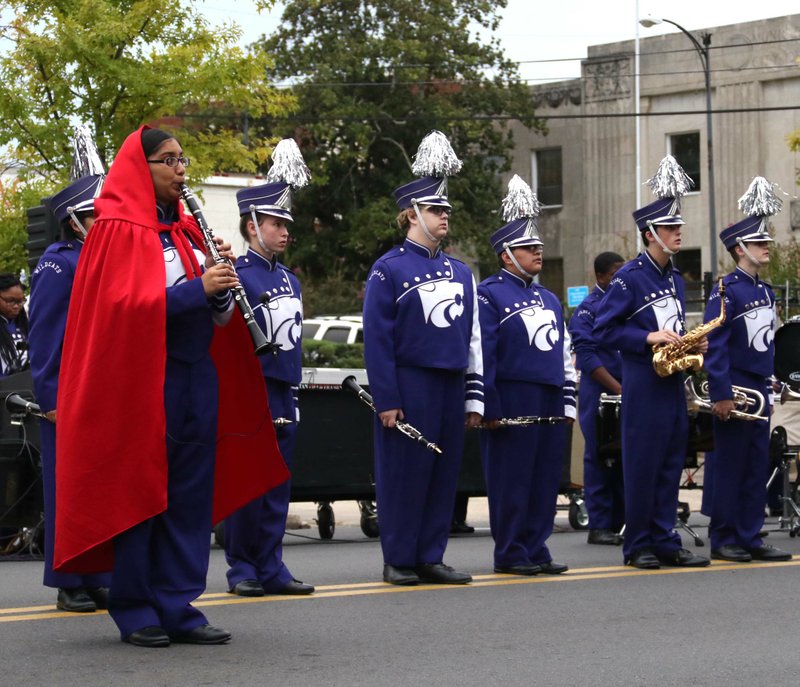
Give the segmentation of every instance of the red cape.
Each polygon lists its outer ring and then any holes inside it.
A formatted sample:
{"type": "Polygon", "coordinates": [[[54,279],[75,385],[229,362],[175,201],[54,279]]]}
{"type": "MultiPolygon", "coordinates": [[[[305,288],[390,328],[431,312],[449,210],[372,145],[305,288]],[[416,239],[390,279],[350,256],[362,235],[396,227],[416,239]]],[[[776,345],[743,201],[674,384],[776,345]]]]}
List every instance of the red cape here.
{"type": "MultiPolygon", "coordinates": [[[[113,569],[112,537],[167,509],[166,422],[164,400],[166,353],[166,275],[156,210],[154,188],[141,143],[142,128],[128,136],[113,163],[95,207],[97,219],[85,243],[76,274],[66,328],[57,402],[56,518],[54,568],[59,571],[89,573],[113,569]]],[[[236,309],[227,327],[216,327],[211,352],[219,377],[219,406],[213,517],[215,522],[286,480],[289,474],[278,448],[260,367],[241,313],[236,309]]],[[[200,246],[204,245],[193,218],[184,214],[179,204],[179,225],[200,246]]]]}

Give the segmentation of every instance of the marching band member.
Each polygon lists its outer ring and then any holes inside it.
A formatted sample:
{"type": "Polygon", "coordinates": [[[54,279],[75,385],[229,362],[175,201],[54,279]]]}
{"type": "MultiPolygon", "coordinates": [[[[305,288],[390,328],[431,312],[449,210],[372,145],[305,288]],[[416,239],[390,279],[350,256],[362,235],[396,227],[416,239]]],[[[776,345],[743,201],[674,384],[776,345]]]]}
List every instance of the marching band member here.
{"type": "Polygon", "coordinates": [[[579,421],[585,444],[584,459],[584,492],[589,521],[588,544],[617,545],[622,542],[618,534],[624,523],[624,495],[621,462],[611,466],[602,465],[597,454],[597,421],[599,400],[602,393],[617,395],[621,394],[621,358],[618,351],[605,345],[594,337],[593,330],[598,306],[612,278],[625,261],[619,254],[604,251],[594,259],[595,287],[574,312],[569,322],[569,328],[576,356],[576,362],[581,374],[578,396],[579,421]]]}
{"type": "MultiPolygon", "coordinates": [[[[275,355],[263,355],[259,358],[273,418],[289,421],[276,429],[281,454],[287,466],[291,469],[299,419],[298,392],[302,374],[301,334],[303,317],[300,283],[292,271],[278,261],[278,255],[284,251],[290,238],[287,223],[291,221],[292,187],[305,186],[310,176],[294,139],[285,139],[277,145],[273,155],[274,164],[267,176],[267,183],[240,190],[236,193],[240,216],[240,232],[248,245],[247,253],[236,261],[237,272],[253,309],[269,341],[277,347],[275,355]]],[[[266,594],[304,595],[313,593],[315,587],[296,580],[282,561],[282,545],[290,499],[290,484],[288,480],[226,518],[224,538],[229,592],[242,596],[262,596],[266,594]]]]}
{"type": "Polygon", "coordinates": [[[17,275],[10,273],[0,273],[0,378],[23,370],[28,365],[28,317],[25,310],[26,297],[21,280],[17,275]]]}
{"type": "MultiPolygon", "coordinates": [[[[762,177],[756,177],[739,203],[739,207],[750,216],[722,230],[720,239],[736,264],[736,268],[724,278],[725,319],[722,325],[709,334],[709,348],[705,360],[712,409],[715,447],[712,466],[713,480],[709,506],[711,558],[732,561],[783,561],[791,559],[791,554],[764,543],[760,536],[767,499],[765,484],[769,461],[769,421],[747,421],[730,415],[735,410],[751,412],[748,408],[737,408],[733,398],[732,385],[752,389],[760,393],[766,401],[762,416],[768,419],[773,405],[770,378],[774,369],[774,334],[776,327],[775,296],[769,285],[760,280],[758,272],[769,263],[771,238],[767,230],[768,218],[780,211],[781,203],[774,195],[771,183],[762,177]]],[[[706,305],[705,321],[712,320],[720,314],[720,296],[715,286],[706,305]]]]}
{"type": "Polygon", "coordinates": [[[48,199],[45,204],[59,222],[66,239],[49,246],[33,271],[31,283],[29,357],[36,401],[48,419],[40,421],[40,431],[44,509],[44,586],[57,588],[57,609],[70,612],[89,612],[107,608],[110,575],[106,573],[87,575],[54,572],[53,567],[55,516],[56,404],[63,340],[75,273],[85,237],[94,223],[94,200],[102,188],[103,175],[89,175],[78,179],[48,199]]]}
{"type": "Polygon", "coordinates": [[[499,573],[533,575],[538,573],[559,574],[569,570],[565,564],[554,562],[545,542],[552,532],[566,439],[564,424],[517,427],[497,427],[497,420],[504,417],[528,416],[576,418],[575,393],[576,374],[572,363],[570,338],[564,324],[562,307],[557,297],[533,280],[541,272],[543,246],[534,219],[540,206],[528,185],[515,175],[509,184],[509,192],[504,202],[504,216],[509,222],[491,235],[490,242],[499,259],[501,270],[480,283],[478,294],[484,368],[485,416],[488,428],[481,436],[481,453],[488,494],[491,531],[494,539],[494,570],[499,573]]]}
{"type": "MultiPolygon", "coordinates": [[[[619,350],[622,357],[622,391],[621,424],[625,506],[624,562],[637,568],[650,569],[662,566],[708,566],[709,560],[681,547],[680,536],[674,531],[681,471],[685,463],[688,438],[688,416],[681,372],[661,378],[653,368],[653,344],[679,342],[685,333],[685,301],[683,280],[670,258],[680,250],[684,220],[680,216],[680,198],[691,186],[691,180],[670,155],[662,160],[656,175],[648,183],[659,198],[632,213],[646,249],[618,271],[599,305],[593,333],[596,338],[619,350]]],[[[708,344],[704,341],[700,346],[700,353],[708,344]]]]}
{"type": "Polygon", "coordinates": [[[441,244],[448,235],[451,206],[448,201],[446,176],[458,171],[461,165],[443,133],[431,132],[420,145],[412,171],[421,178],[397,188],[394,193],[400,212],[397,220],[406,240],[377,260],[367,278],[364,303],[364,334],[366,367],[376,409],[375,432],[375,472],[377,504],[384,561],[384,582],[408,586],[419,582],[463,584],[471,582],[470,574],[456,571],[442,562],[452,518],[464,440],[464,424],[478,426],[483,410],[482,366],[475,280],[468,267],[442,250],[441,244]],[[397,420],[404,419],[441,447],[443,453],[437,456],[394,429],[397,420]]]}
{"type": "MultiPolygon", "coordinates": [[[[229,631],[212,626],[192,602],[205,590],[212,521],[219,520],[286,479],[287,473],[279,454],[260,372],[244,322],[233,307],[229,289],[239,286],[233,267],[203,254],[203,236],[179,203],[189,160],[172,134],[145,126],[128,136],[113,162],[95,207],[97,218],[81,253],[68,315],[57,401],[59,431],[56,466],[57,495],[55,569],[66,572],[92,572],[113,569],[108,608],[123,641],[142,647],[167,647],[170,643],[221,644],[231,640],[229,631]]],[[[230,247],[217,239],[221,256],[230,255],[230,247]]]]}

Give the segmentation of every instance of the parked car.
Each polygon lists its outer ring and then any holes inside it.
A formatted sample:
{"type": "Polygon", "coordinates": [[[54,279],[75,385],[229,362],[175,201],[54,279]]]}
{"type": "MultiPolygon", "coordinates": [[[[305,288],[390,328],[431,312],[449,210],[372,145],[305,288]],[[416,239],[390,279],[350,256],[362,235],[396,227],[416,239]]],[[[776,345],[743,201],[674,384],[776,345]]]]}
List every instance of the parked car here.
{"type": "Polygon", "coordinates": [[[322,340],[337,343],[363,343],[363,324],[361,315],[349,315],[345,316],[322,316],[303,320],[302,339],[322,340]]]}

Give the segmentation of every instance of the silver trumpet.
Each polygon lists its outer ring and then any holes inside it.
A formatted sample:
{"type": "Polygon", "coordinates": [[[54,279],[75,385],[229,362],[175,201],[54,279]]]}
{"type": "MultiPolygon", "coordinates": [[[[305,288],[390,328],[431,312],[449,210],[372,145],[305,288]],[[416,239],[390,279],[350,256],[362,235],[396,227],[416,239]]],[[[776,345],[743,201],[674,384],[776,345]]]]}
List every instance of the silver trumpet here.
{"type": "MultiPolygon", "coordinates": [[[[735,419],[751,421],[769,421],[768,417],[762,415],[766,402],[763,394],[757,390],[733,385],[732,389],[735,408],[729,416],[735,419]]],[[[690,376],[685,379],[684,386],[688,410],[691,413],[703,412],[707,414],[711,412],[713,404],[710,400],[707,381],[701,382],[699,393],[696,387],[694,378],[690,376]]]]}
{"type": "Polygon", "coordinates": [[[779,399],[781,405],[785,404],[788,401],[800,401],[800,393],[789,385],[785,383],[781,383],[781,391],[779,399]]]}

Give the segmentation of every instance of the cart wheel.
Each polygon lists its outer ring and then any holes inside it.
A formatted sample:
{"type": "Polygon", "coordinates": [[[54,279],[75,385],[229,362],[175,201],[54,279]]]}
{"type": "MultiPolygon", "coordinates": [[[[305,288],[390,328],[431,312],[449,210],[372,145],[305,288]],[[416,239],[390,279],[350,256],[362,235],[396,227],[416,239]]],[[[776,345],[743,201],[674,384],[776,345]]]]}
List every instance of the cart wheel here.
{"type": "Polygon", "coordinates": [[[690,507],[688,502],[678,502],[678,510],[677,517],[686,525],[691,513],[690,507]]]}
{"type": "Polygon", "coordinates": [[[224,548],[225,543],[224,526],[224,521],[222,521],[213,526],[214,541],[220,548],[224,548]]]}
{"type": "Polygon", "coordinates": [[[335,531],[335,520],[333,508],[329,502],[319,502],[317,512],[317,521],[319,534],[321,539],[332,539],[335,531]]]}
{"type": "Polygon", "coordinates": [[[379,529],[376,506],[372,501],[359,501],[359,505],[361,513],[360,522],[361,529],[364,535],[370,538],[375,538],[379,537],[379,529]]]}
{"type": "Polygon", "coordinates": [[[575,497],[570,500],[568,515],[568,520],[571,527],[576,530],[584,530],[588,528],[589,522],[588,512],[583,499],[579,497],[575,497]]]}

